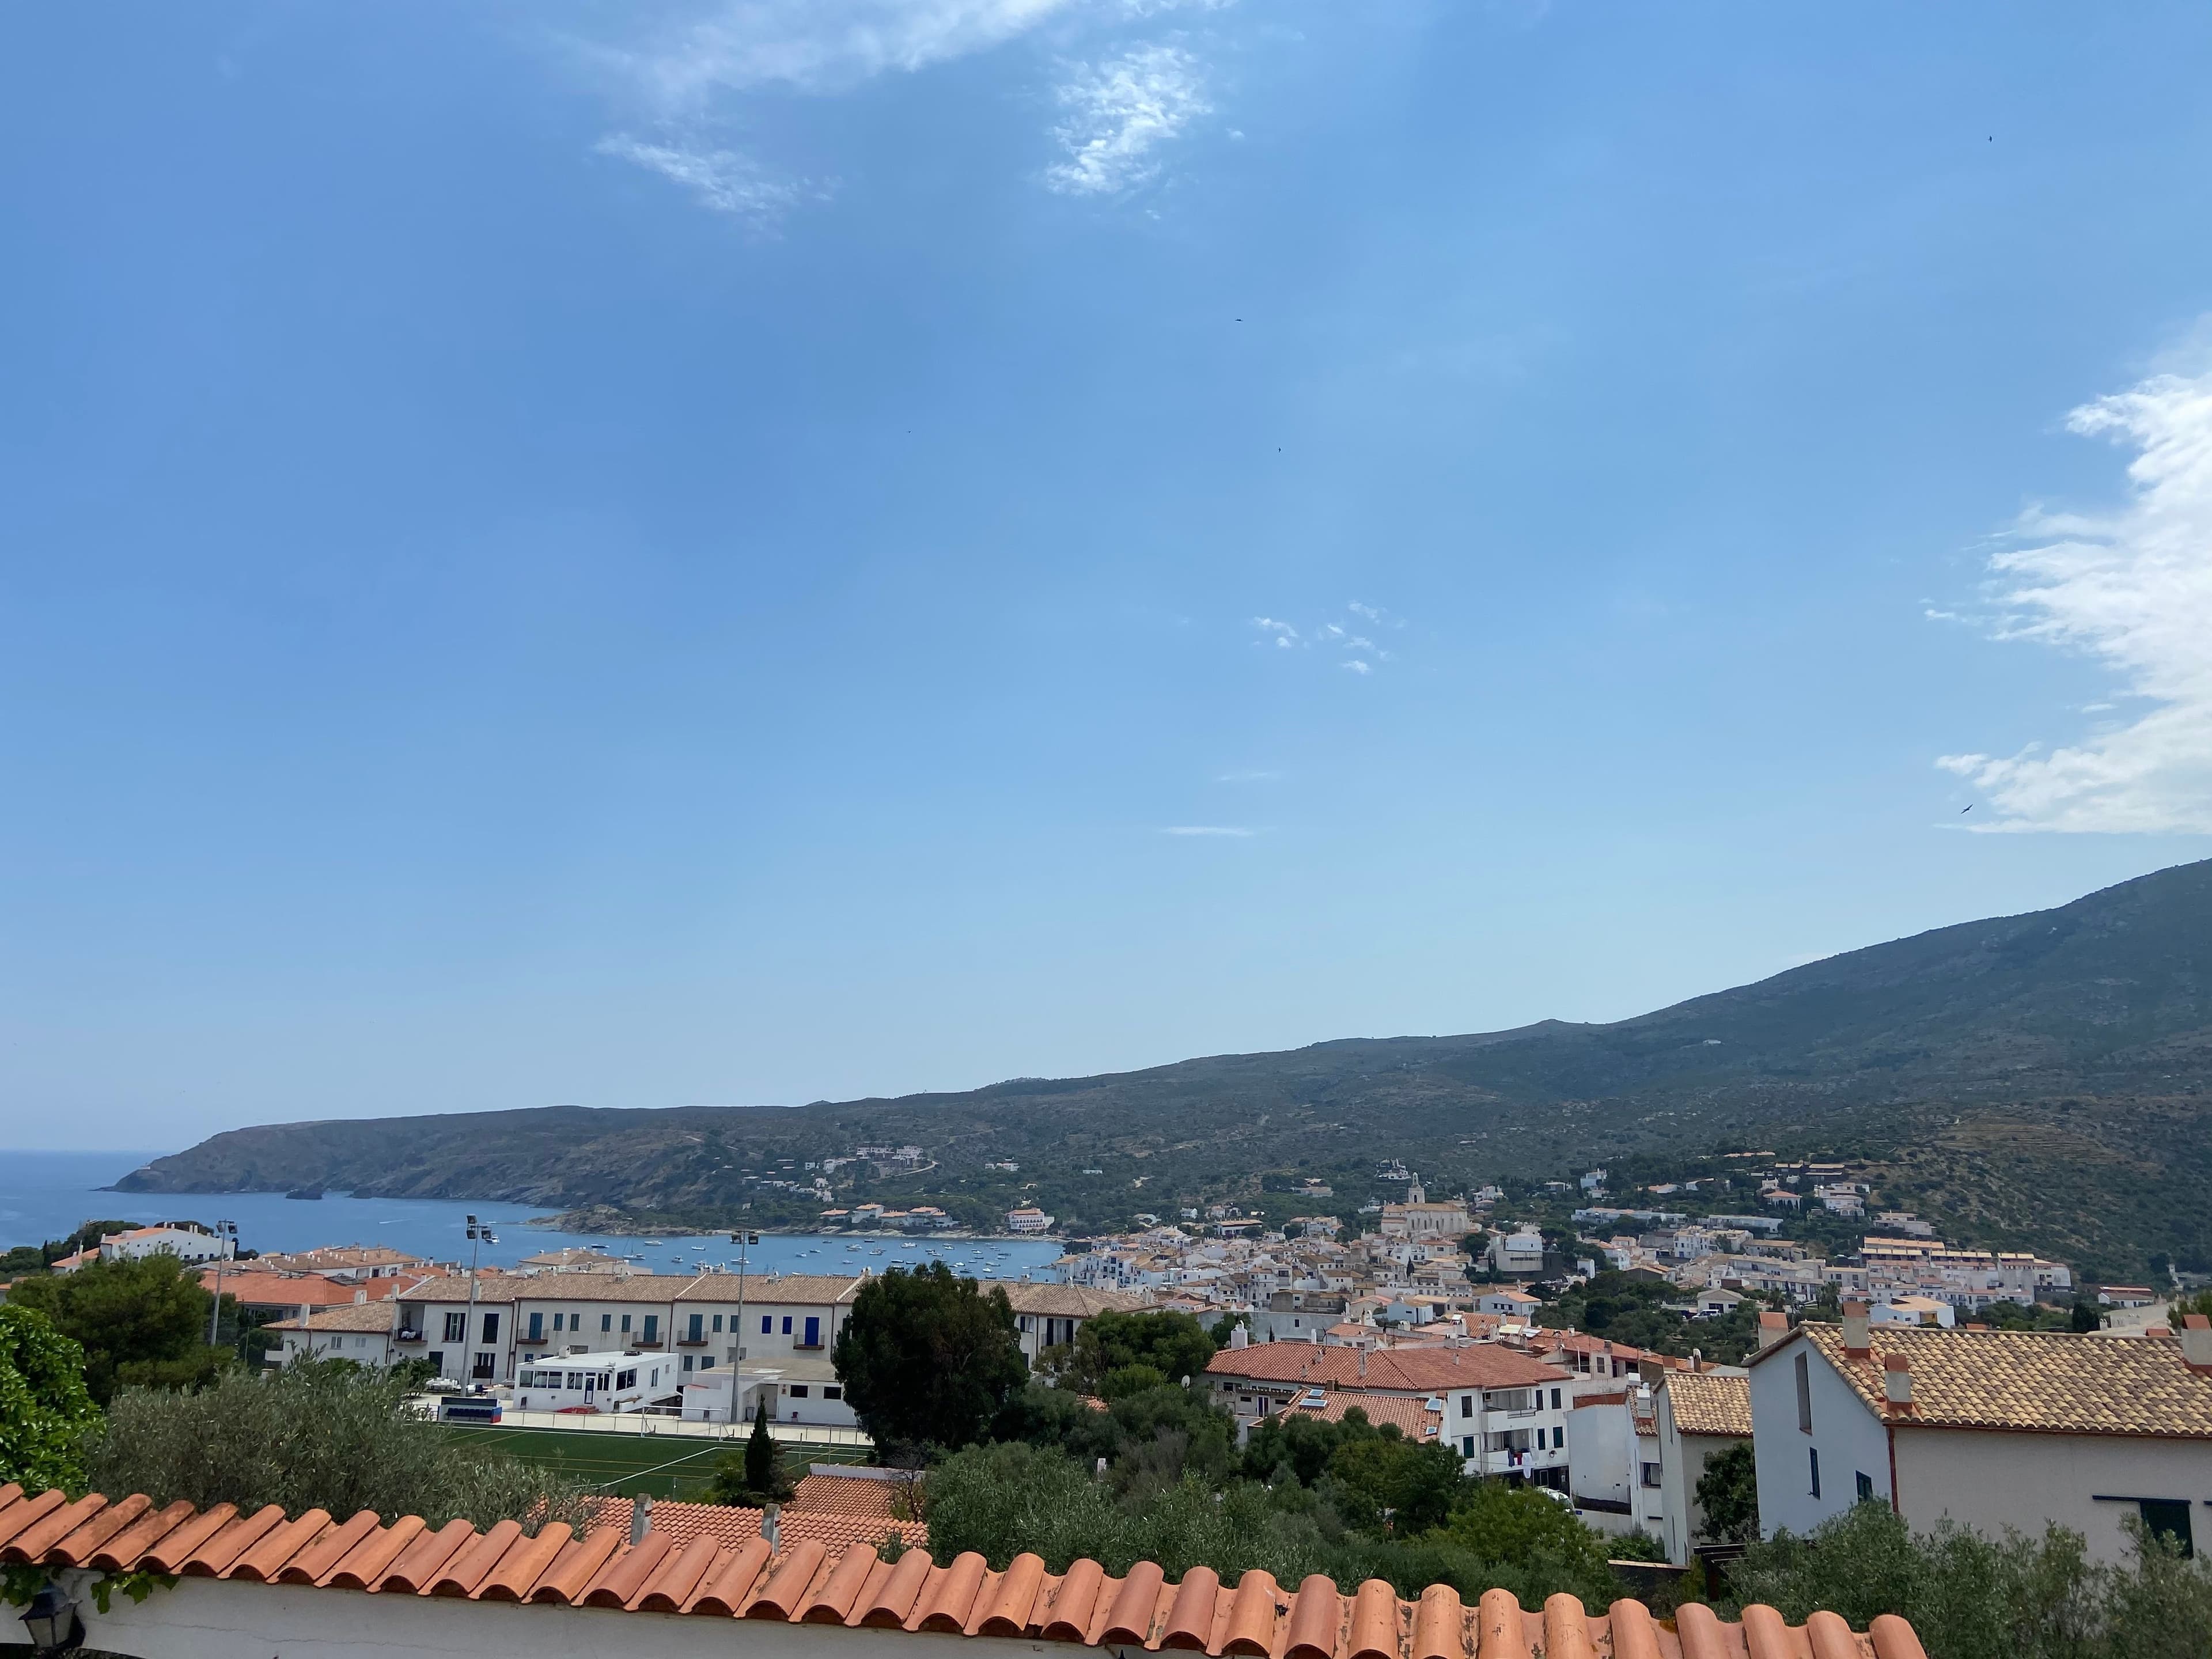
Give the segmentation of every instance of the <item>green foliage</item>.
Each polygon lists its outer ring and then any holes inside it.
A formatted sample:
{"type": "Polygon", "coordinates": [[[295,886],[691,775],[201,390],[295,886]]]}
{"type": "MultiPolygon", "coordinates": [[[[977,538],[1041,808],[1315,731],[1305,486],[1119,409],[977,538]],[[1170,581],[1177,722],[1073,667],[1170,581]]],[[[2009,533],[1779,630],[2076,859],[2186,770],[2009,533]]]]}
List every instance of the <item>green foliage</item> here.
{"type": "Polygon", "coordinates": [[[2212,1317],[2212,1286],[2192,1294],[2172,1298],[2169,1304],[2169,1318],[2178,1328],[2179,1322],[2185,1316],[2194,1314],[2212,1317]]]}
{"type": "Polygon", "coordinates": [[[1693,1491],[1695,1501],[1705,1516],[1705,1535],[1716,1542],[1740,1542],[1756,1539],[1759,1532],[1755,1459],[1753,1444],[1745,1440],[1708,1459],[1693,1491]]]}
{"type": "Polygon", "coordinates": [[[1115,1369],[1101,1380],[1096,1391],[1100,1397],[1110,1402],[1165,1387],[1168,1380],[1159,1370],[1149,1364],[1133,1364],[1115,1369]]]}
{"type": "Polygon", "coordinates": [[[1413,1595],[1436,1582],[1454,1584],[1468,1601],[1500,1584],[1533,1607],[1559,1589],[1577,1594],[1592,1606],[1604,1606],[1617,1592],[1600,1540],[1547,1498],[1525,1492],[1514,1501],[1543,1504],[1589,1541],[1532,1521],[1499,1525],[1494,1514],[1458,1534],[1439,1529],[1413,1539],[1381,1537],[1347,1527],[1323,1488],[1234,1480],[1220,1486],[1190,1470],[1170,1485],[1118,1486],[1119,1470],[1104,1480],[1066,1453],[1024,1443],[971,1448],[944,1461],[929,1475],[929,1516],[933,1549],[940,1558],[973,1548],[1001,1569],[1018,1553],[1034,1551],[1056,1572],[1077,1557],[1091,1557],[1118,1575],[1140,1559],[1158,1561],[1172,1579],[1198,1564],[1213,1567],[1231,1583],[1248,1570],[1264,1569],[1287,1587],[1313,1572],[1325,1573],[1347,1592],[1376,1577],[1413,1595]],[[1486,1558],[1468,1541],[1501,1553],[1486,1558]]]}
{"type": "Polygon", "coordinates": [[[1568,1291],[1545,1310],[1545,1322],[1676,1357],[1686,1357],[1693,1349],[1718,1363],[1737,1364],[1756,1346],[1758,1303],[1750,1297],[1726,1316],[1692,1319],[1664,1305],[1682,1298],[1684,1292],[1672,1284],[1608,1269],[1568,1291]]]}
{"type": "Polygon", "coordinates": [[[94,1401],[105,1406],[125,1387],[189,1388],[204,1385],[230,1361],[228,1352],[204,1342],[212,1300],[191,1268],[173,1255],[155,1255],[134,1260],[94,1261],[72,1273],[34,1277],[19,1282],[10,1292],[10,1304],[35,1309],[84,1350],[84,1380],[94,1401]]]}
{"type": "Polygon", "coordinates": [[[1613,1560],[1645,1561],[1657,1563],[1665,1562],[1668,1559],[1665,1545],[1661,1540],[1638,1528],[1623,1534],[1611,1537],[1606,1545],[1613,1560]]]}
{"type": "Polygon", "coordinates": [[[2095,1303],[2085,1297],[2077,1299],[2072,1306],[2069,1321],[2069,1328],[2078,1334],[2092,1334],[2102,1328],[2103,1321],[2101,1313],[2095,1303]]]}
{"type": "Polygon", "coordinates": [[[1538,1488],[1492,1480],[1475,1483],[1466,1502],[1455,1510],[1433,1540],[1455,1544],[1479,1559],[1507,1564],[1529,1573],[1592,1585],[1610,1584],[1606,1538],[1579,1521],[1568,1506],[1538,1488]]]}
{"type": "Polygon", "coordinates": [[[29,1307],[0,1304],[0,1481],[15,1481],[33,1492],[57,1486],[75,1489],[82,1486],[81,1442],[100,1417],[82,1380],[83,1355],[79,1345],[57,1332],[45,1314],[29,1307]]]}
{"type": "Polygon", "coordinates": [[[781,1448],[769,1429],[768,1395],[764,1389],[757,1395],[757,1409],[751,1431],[742,1452],[726,1453],[717,1461],[709,1489],[711,1502],[752,1507],[788,1500],[792,1485],[783,1467],[781,1448]]]}
{"type": "Polygon", "coordinates": [[[1348,1439],[1336,1449],[1328,1465],[1328,1480],[1334,1505],[1347,1524],[1359,1530],[1383,1535],[1412,1535],[1443,1525],[1468,1492],[1470,1484],[1462,1474],[1460,1460],[1449,1447],[1410,1442],[1388,1425],[1379,1432],[1348,1439]]]}
{"type": "Polygon", "coordinates": [[[1753,1547],[1729,1572],[1730,1588],[1742,1601],[1771,1603],[1794,1624],[1816,1608],[1828,1608],[1860,1627],[1884,1612],[1909,1618],[1931,1659],[2199,1659],[2212,1650],[2212,1563],[2185,1559],[2131,1519],[2129,1557],[2116,1567],[2091,1562],[2082,1535],[2053,1525],[2038,1537],[2007,1528],[1995,1539],[1945,1522],[1917,1535],[1885,1504],[1869,1501],[1831,1520],[1804,1538],[1784,1533],[1753,1547]]]}
{"type": "Polygon", "coordinates": [[[892,1270],[862,1287],[837,1338],[832,1358],[848,1402],[884,1457],[895,1456],[901,1447],[961,1447],[978,1440],[1028,1375],[1011,1306],[1002,1289],[981,1290],[975,1280],[956,1277],[945,1263],[934,1262],[917,1271],[892,1270]]]}
{"type": "Polygon", "coordinates": [[[388,1516],[418,1513],[435,1527],[460,1516],[483,1528],[512,1516],[533,1530],[547,1520],[582,1521],[581,1490],[541,1468],[495,1454],[479,1453],[405,1407],[406,1386],[391,1375],[304,1359],[265,1377],[230,1369],[196,1394],[130,1388],[109,1408],[106,1428],[88,1449],[88,1484],[108,1493],[146,1492],[157,1505],[184,1498],[203,1507],[227,1500],[247,1513],[272,1503],[295,1516],[316,1506],[343,1518],[367,1508],[388,1516]]]}
{"type": "Polygon", "coordinates": [[[1217,1348],[1216,1339],[1189,1315],[1165,1310],[1102,1313],[1084,1322],[1073,1342],[1048,1351],[1039,1368],[1061,1386],[1109,1398],[1109,1380],[1115,1373],[1134,1368],[1148,1370],[1158,1381],[1178,1382],[1183,1377],[1200,1378],[1217,1348]]]}

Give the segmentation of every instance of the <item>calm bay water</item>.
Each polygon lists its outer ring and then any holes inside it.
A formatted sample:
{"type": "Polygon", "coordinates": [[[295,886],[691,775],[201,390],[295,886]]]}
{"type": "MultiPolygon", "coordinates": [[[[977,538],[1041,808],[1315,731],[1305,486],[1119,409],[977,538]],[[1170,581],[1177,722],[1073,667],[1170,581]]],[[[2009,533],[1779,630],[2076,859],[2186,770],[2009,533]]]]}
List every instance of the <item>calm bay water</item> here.
{"type": "MultiPolygon", "coordinates": [[[[734,1249],[722,1235],[662,1238],[577,1234],[525,1224],[546,1212],[484,1200],[458,1202],[370,1199],[331,1193],[319,1200],[293,1200],[275,1194],[158,1195],[99,1190],[158,1155],[155,1152],[73,1152],[0,1151],[0,1249],[62,1237],[88,1219],[237,1221],[242,1246],[266,1254],[330,1244],[380,1243],[434,1260],[466,1261],[465,1217],[472,1212],[495,1226],[499,1240],[479,1258],[487,1264],[511,1266],[523,1256],[565,1245],[595,1246],[659,1272],[696,1271],[711,1264],[735,1265],[734,1249]]],[[[1050,1279],[1059,1246],[1036,1240],[857,1240],[801,1234],[766,1234],[746,1254],[752,1271],[838,1273],[940,1259],[975,1277],[1050,1279]]]]}

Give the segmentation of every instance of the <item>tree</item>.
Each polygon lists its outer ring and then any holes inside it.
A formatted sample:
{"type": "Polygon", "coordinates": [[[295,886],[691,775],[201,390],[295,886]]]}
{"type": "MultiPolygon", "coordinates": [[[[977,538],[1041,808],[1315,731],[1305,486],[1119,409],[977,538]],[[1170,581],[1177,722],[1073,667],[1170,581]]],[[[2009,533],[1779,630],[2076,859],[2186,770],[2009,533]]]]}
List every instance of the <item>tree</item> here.
{"type": "Polygon", "coordinates": [[[709,1493],[714,1502],[753,1506],[785,1501],[790,1495],[789,1484],[782,1466],[781,1449],[769,1431],[767,1393],[759,1391],[753,1428],[742,1454],[726,1454],[717,1462],[709,1493]]]}
{"type": "Polygon", "coordinates": [[[956,1276],[941,1261],[914,1272],[896,1268],[864,1285],[837,1337],[832,1358],[849,1405],[885,1460],[904,1448],[963,1446],[984,1438],[987,1427],[1028,1376],[1012,1311],[1003,1288],[981,1289],[976,1281],[956,1276]]]}
{"type": "Polygon", "coordinates": [[[275,1503],[294,1516],[317,1506],[343,1518],[368,1508],[386,1516],[420,1514],[434,1528],[461,1516],[484,1528],[506,1517],[521,1521],[532,1530],[550,1519],[580,1525],[586,1518],[582,1492],[568,1480],[544,1468],[471,1446],[471,1430],[441,1427],[408,1411],[406,1383],[392,1374],[301,1358],[280,1372],[260,1377],[231,1368],[197,1393],[126,1389],[110,1407],[106,1429],[88,1451],[86,1475],[92,1487],[114,1496],[144,1492],[157,1506],[183,1498],[202,1507],[228,1501],[246,1513],[275,1503]]]}
{"type": "Polygon", "coordinates": [[[1755,1459],[1751,1442],[1740,1442],[1707,1461],[1694,1489],[1695,1501],[1704,1513],[1705,1535],[1717,1543],[1755,1540],[1759,1532],[1755,1459]]]}
{"type": "Polygon", "coordinates": [[[124,1386],[195,1387],[208,1382],[228,1360],[228,1352],[204,1342],[212,1299],[187,1265],[170,1255],[156,1254],[143,1258],[94,1261],[71,1273],[27,1278],[9,1292],[12,1304],[36,1309],[83,1349],[84,1381],[94,1401],[106,1406],[124,1386]]]}
{"type": "Polygon", "coordinates": [[[2070,1312],[2069,1328],[2079,1334],[2092,1334],[2102,1329],[2103,1317],[2095,1303],[2085,1297],[2076,1299],[2070,1312]]]}
{"type": "Polygon", "coordinates": [[[1600,1583],[1610,1580],[1607,1545],[1602,1536],[1577,1519],[1569,1508],[1535,1487],[1488,1480],[1479,1482],[1445,1525],[1429,1535],[1437,1541],[1450,1543],[1486,1561],[1600,1583]]]}
{"type": "Polygon", "coordinates": [[[1349,1524],[1382,1535],[1414,1534],[1443,1525],[1468,1485],[1459,1457],[1447,1446],[1407,1441],[1390,1425],[1375,1434],[1346,1441],[1331,1457],[1327,1473],[1340,1492],[1336,1506],[1349,1524]]]}
{"type": "Polygon", "coordinates": [[[56,1486],[74,1487],[82,1482],[81,1443],[87,1431],[98,1421],[99,1413],[82,1382],[83,1355],[80,1346],[56,1331],[45,1315],[29,1307],[0,1304],[0,1481],[14,1481],[33,1492],[56,1486]]]}
{"type": "Polygon", "coordinates": [[[1162,1380],[1177,1382],[1182,1376],[1200,1377],[1217,1348],[1217,1341],[1193,1316],[1168,1310],[1133,1312],[1104,1312],[1084,1322],[1073,1343],[1053,1350],[1046,1368],[1060,1385],[1086,1394],[1106,1395],[1109,1377],[1133,1368],[1147,1368],[1162,1380]]]}

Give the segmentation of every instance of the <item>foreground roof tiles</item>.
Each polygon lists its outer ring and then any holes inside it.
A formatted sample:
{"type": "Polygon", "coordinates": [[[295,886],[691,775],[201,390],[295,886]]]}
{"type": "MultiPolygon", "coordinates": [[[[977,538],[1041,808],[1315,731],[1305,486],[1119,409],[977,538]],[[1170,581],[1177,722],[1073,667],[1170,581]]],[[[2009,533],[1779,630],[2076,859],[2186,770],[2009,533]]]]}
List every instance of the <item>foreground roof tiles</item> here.
{"type": "MultiPolygon", "coordinates": [[[[2053,1332],[1965,1330],[1882,1325],[1872,1328],[1869,1357],[1856,1359],[1845,1353],[1840,1327],[1807,1322],[1795,1334],[1819,1348],[1878,1418],[1936,1427],[2192,1439],[2212,1438],[2212,1376],[2193,1372],[2184,1364],[2179,1341],[2168,1337],[2053,1332]],[[1908,1409],[1887,1406],[1883,1362],[1893,1356],[1905,1360],[1912,1380],[1912,1403],[1908,1409]]],[[[1753,1357],[1756,1365],[1790,1346],[1784,1342],[1753,1357]]]]}
{"type": "MultiPolygon", "coordinates": [[[[731,1547],[704,1528],[687,1539],[659,1525],[665,1513],[713,1506],[655,1504],[653,1528],[634,1546],[623,1528],[600,1524],[580,1538],[559,1522],[529,1538],[510,1520],[479,1534],[464,1520],[434,1531],[417,1516],[385,1523],[366,1510],[342,1522],[318,1510],[289,1519],[273,1505],[245,1516],[226,1503],[202,1513],[180,1502],[155,1511],[145,1498],[68,1499],[58,1491],[29,1497],[10,1484],[0,1487],[0,1562],[119,1569],[414,1595],[1048,1641],[1280,1659],[1927,1659],[1909,1623],[1884,1614],[1863,1635],[1826,1611],[1792,1628],[1770,1607],[1748,1607],[1740,1624],[1725,1624],[1702,1604],[1686,1604],[1668,1625],[1627,1598],[1595,1616],[1566,1594],[1531,1612],[1497,1589],[1468,1607],[1450,1586],[1433,1585],[1411,1603],[1373,1579],[1347,1597],[1320,1574],[1288,1590],[1263,1571],[1246,1571],[1232,1588],[1203,1565],[1170,1585],[1157,1563],[1139,1562],[1118,1579],[1085,1559],[1056,1576],[1030,1553],[996,1572],[972,1552],[941,1566],[919,1548],[886,1563],[869,1542],[836,1547],[785,1531],[781,1553],[755,1535],[731,1547]]],[[[651,1652],[649,1626],[635,1645],[651,1652]]]]}

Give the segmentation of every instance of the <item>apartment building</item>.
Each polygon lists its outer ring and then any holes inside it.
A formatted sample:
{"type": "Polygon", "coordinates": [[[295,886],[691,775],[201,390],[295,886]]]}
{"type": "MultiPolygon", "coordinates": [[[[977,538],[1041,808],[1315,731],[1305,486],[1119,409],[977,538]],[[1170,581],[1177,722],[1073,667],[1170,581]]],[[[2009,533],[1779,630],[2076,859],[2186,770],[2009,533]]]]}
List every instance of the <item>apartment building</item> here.
{"type": "Polygon", "coordinates": [[[386,1369],[404,1357],[394,1344],[394,1308],[391,1301],[347,1303],[276,1322],[264,1328],[280,1338],[266,1358],[270,1368],[281,1367],[304,1355],[317,1359],[346,1358],[370,1369],[386,1369]]]}
{"type": "Polygon", "coordinates": [[[1568,1373],[1499,1343],[1384,1349],[1291,1343],[1237,1346],[1214,1354],[1206,1374],[1218,1401],[1238,1421],[1241,1437],[1255,1421],[1284,1409],[1312,1389],[1352,1389],[1442,1402],[1443,1439],[1458,1446],[1467,1474],[1499,1476],[1565,1490],[1568,1469],[1567,1419],[1573,1385],[1568,1373]]]}
{"type": "Polygon", "coordinates": [[[1024,1355],[1034,1368],[1043,1348],[1073,1343],[1084,1322],[1103,1312],[1133,1312],[1149,1305],[1142,1297],[1087,1286],[1025,1281],[997,1281],[985,1288],[1004,1291],[1014,1311],[1018,1338],[1024,1355]]]}
{"type": "Polygon", "coordinates": [[[1804,1324],[1755,1355],[1748,1364],[1762,1528],[1803,1533],[1864,1498],[1887,1502],[1917,1528],[1947,1517],[1987,1531],[2057,1523],[2083,1533],[2094,1557],[2118,1560],[2127,1545],[2121,1522],[2131,1516],[2192,1546],[2212,1517],[2212,1334],[2204,1316],[2191,1316],[2175,1336],[1982,1330],[1871,1322],[1865,1305],[1850,1304],[1842,1326],[1804,1324]]]}

